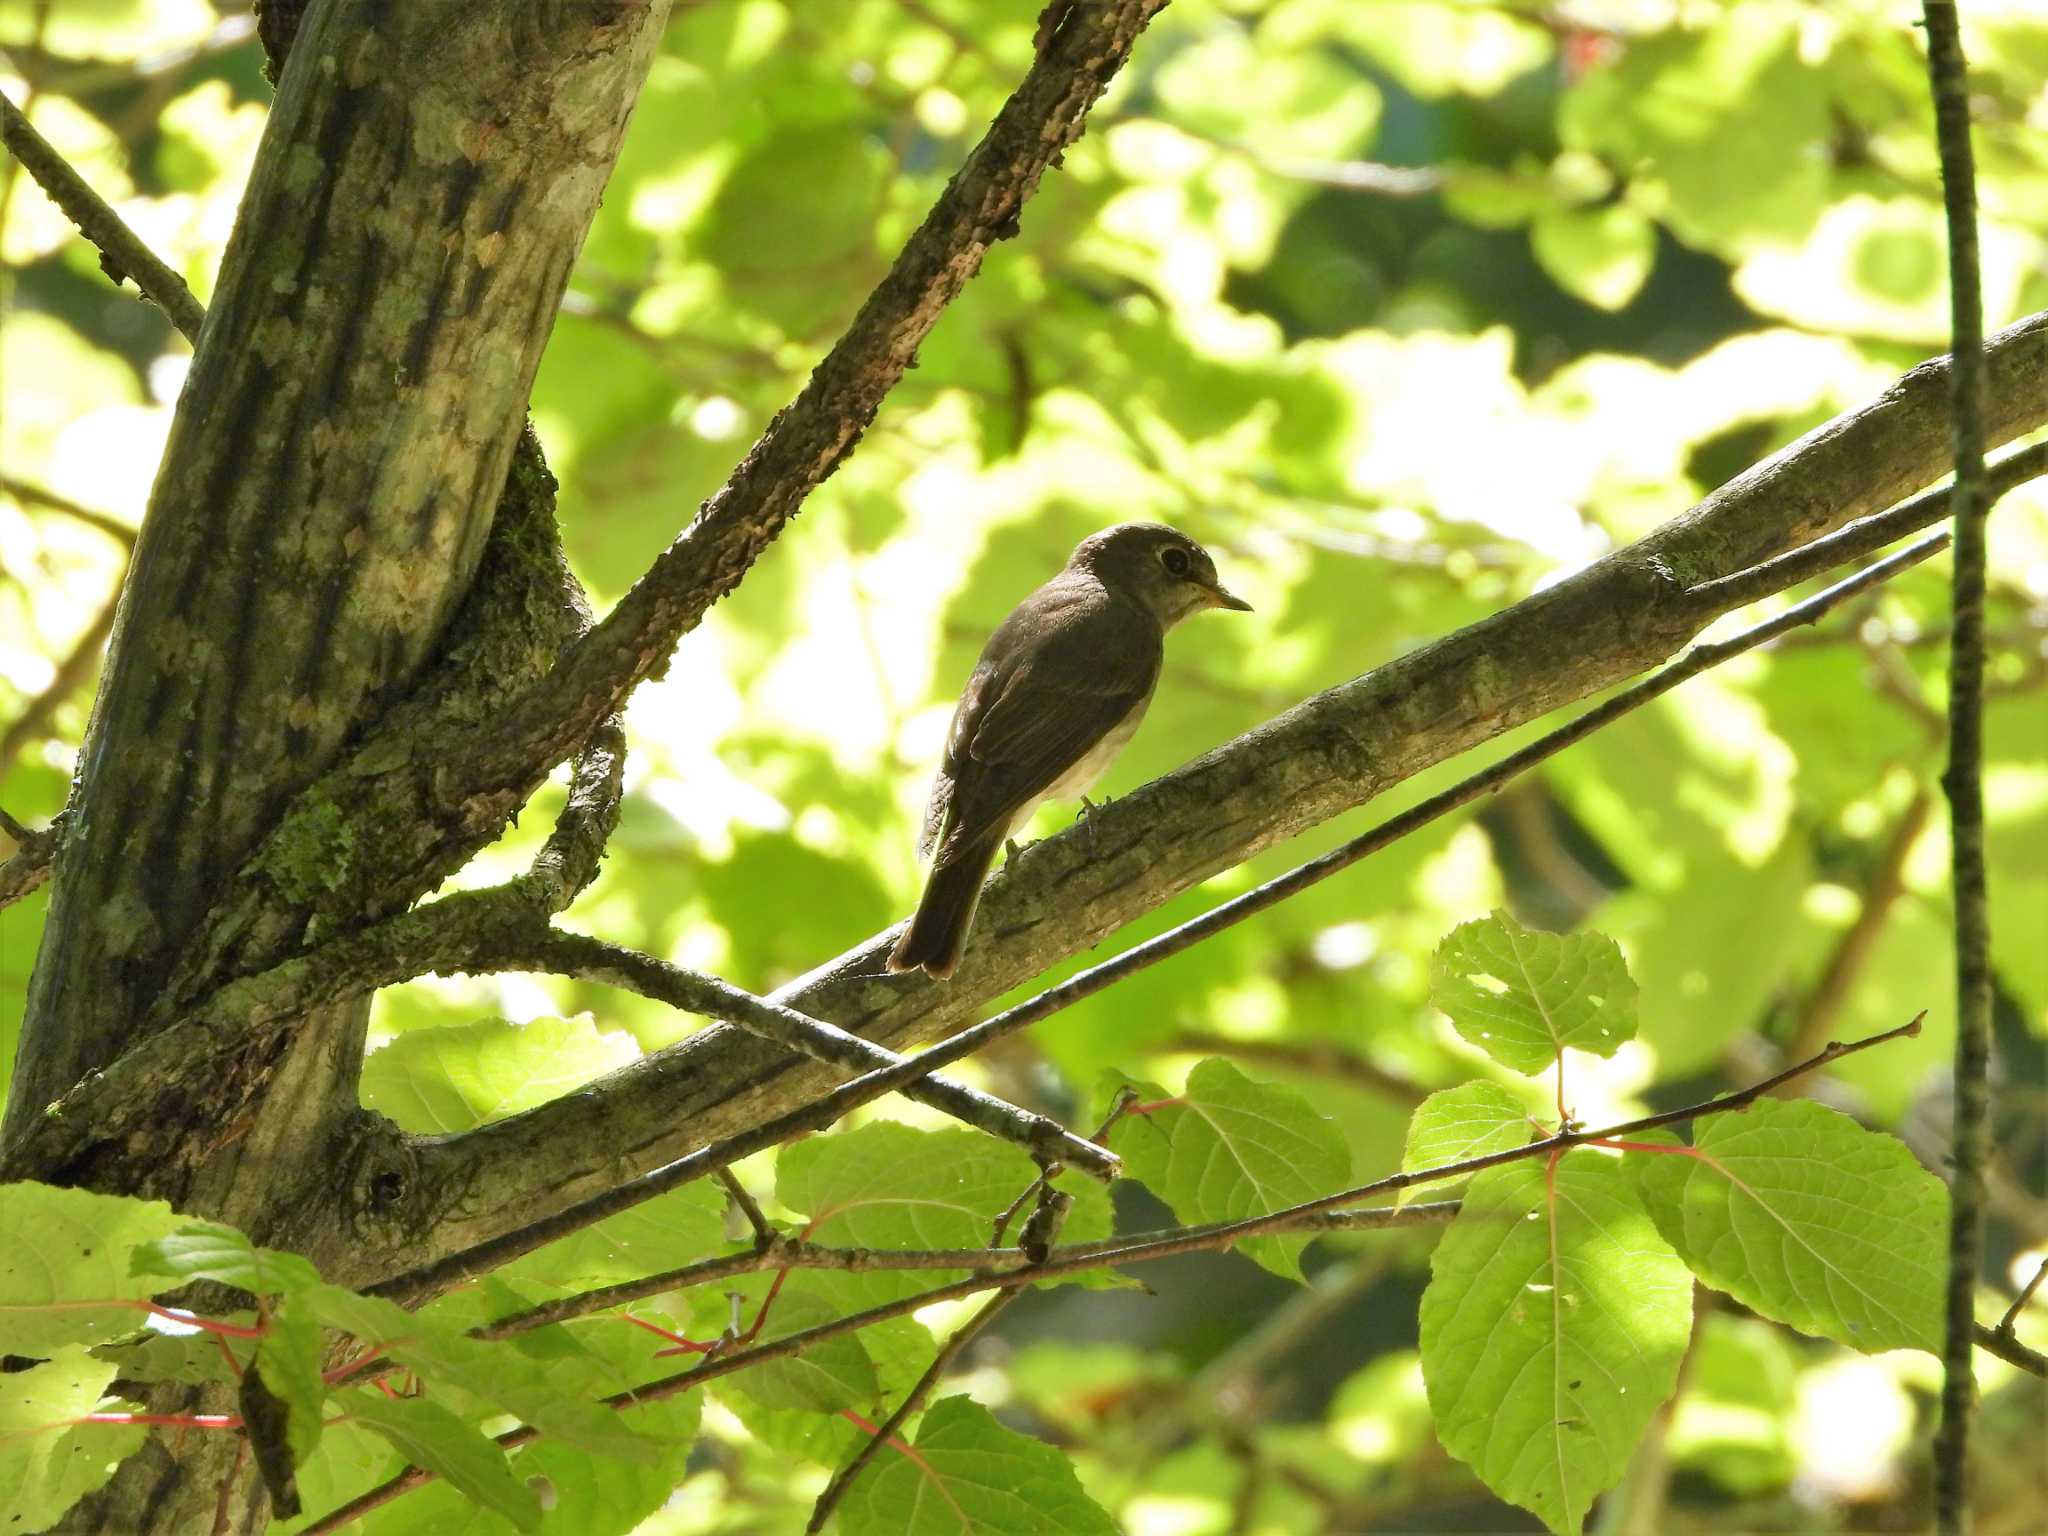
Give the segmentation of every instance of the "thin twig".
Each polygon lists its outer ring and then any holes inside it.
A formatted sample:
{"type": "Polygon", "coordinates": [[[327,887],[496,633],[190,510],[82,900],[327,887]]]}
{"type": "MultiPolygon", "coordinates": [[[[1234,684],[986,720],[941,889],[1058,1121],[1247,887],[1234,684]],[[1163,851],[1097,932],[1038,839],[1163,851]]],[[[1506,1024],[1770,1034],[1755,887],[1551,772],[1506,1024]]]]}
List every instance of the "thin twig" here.
{"type": "MultiPolygon", "coordinates": [[[[753,1365],[799,1354],[811,1346],[935,1304],[988,1290],[1016,1288],[1100,1268],[1145,1262],[1190,1252],[1228,1248],[1245,1239],[1284,1231],[1373,1229],[1416,1224],[1418,1211],[1428,1220],[1443,1220],[1448,1206],[1341,1209],[1413,1186],[1467,1176],[1490,1168],[1744,1108],[1780,1083],[1836,1060],[1919,1032],[1922,1014],[1904,1025],[1851,1043],[1834,1042],[1813,1057],[1740,1090],[1697,1104],[1595,1130],[1562,1131],[1519,1147],[1434,1168],[1405,1172],[1257,1217],[1184,1229],[1152,1240],[1113,1239],[1055,1249],[1045,1262],[999,1272],[985,1272],[699,1363],[691,1369],[603,1398],[605,1406],[623,1408],[664,1400],[753,1365]]],[[[299,1536],[326,1536],[435,1475],[414,1466],[302,1529],[299,1536]]],[[[518,1322],[531,1327],[581,1313],[562,1309],[577,1297],[524,1313],[518,1322]]],[[[532,1426],[522,1426],[498,1436],[497,1444],[508,1449],[538,1438],[532,1426]]],[[[616,1305],[625,1286],[584,1294],[616,1305]]],[[[2026,1347],[2003,1339],[1993,1351],[2008,1359],[2026,1347]]],[[[497,1337],[507,1330],[508,1318],[488,1331],[497,1337]]],[[[745,1253],[732,1259],[754,1262],[759,1256],[745,1253]]]]}
{"type": "Polygon", "coordinates": [[[121,585],[117,584],[85,631],[75,640],[46,685],[26,703],[21,712],[0,735],[0,780],[5,780],[19,752],[42,736],[57,711],[88,678],[100,657],[117,614],[121,585]]]}
{"type": "Polygon", "coordinates": [[[1978,1323],[1973,1329],[1973,1340],[1977,1347],[2039,1378],[2048,1379],[2048,1356],[2030,1347],[2018,1339],[2016,1335],[2003,1332],[1978,1323]]]}
{"type": "Polygon", "coordinates": [[[1997,1331],[2003,1334],[2011,1334],[2018,1318],[2048,1275],[2048,1256],[2044,1256],[2027,1282],[2005,1313],[1997,1327],[1997,1331]]]}
{"type": "MultiPolygon", "coordinates": [[[[840,1028],[709,977],[603,940],[549,929],[518,954],[496,956],[499,969],[542,969],[621,987],[679,1008],[707,1014],[816,1059],[857,1072],[897,1071],[914,1067],[918,1062],[840,1028]]],[[[902,1088],[906,1095],[1042,1157],[1073,1165],[1096,1178],[1111,1178],[1121,1166],[1114,1154],[1077,1136],[1053,1120],[951,1080],[912,1071],[902,1088]]]]}
{"type": "Polygon", "coordinates": [[[520,1227],[381,1282],[370,1293],[410,1300],[463,1281],[796,1135],[825,1128],[849,1111],[984,1048],[998,1038],[1030,1025],[1285,899],[1492,791],[1554,754],[1710,667],[1824,615],[1837,604],[1944,548],[1948,535],[1938,532],[1874,563],[1758,625],[1722,640],[1697,646],[1661,672],[1622,691],[1565,725],[1331,851],[952,1036],[902,1064],[852,1079],[811,1102],[520,1227]]]}
{"type": "Polygon", "coordinates": [[[752,1195],[730,1169],[719,1169],[716,1176],[734,1205],[746,1219],[754,1234],[757,1246],[764,1247],[773,1242],[777,1235],[752,1195]]]}
{"type": "Polygon", "coordinates": [[[38,132],[14,103],[0,95],[0,141],[18,159],[56,205],[100,252],[101,266],[116,283],[125,278],[133,280],[144,296],[157,304],[186,339],[196,341],[205,312],[182,278],[161,261],[38,132]]]}
{"type": "Polygon", "coordinates": [[[877,1428],[830,1481],[817,1500],[805,1529],[805,1536],[816,1536],[862,1471],[884,1445],[892,1442],[909,1418],[920,1410],[937,1384],[974,1339],[1021,1293],[1019,1289],[1006,1289],[992,1297],[945,1341],[928,1367],[886,1420],[877,1428]]]}
{"type": "Polygon", "coordinates": [[[26,835],[18,837],[10,832],[19,845],[15,853],[0,865],[0,910],[30,894],[48,881],[58,842],[63,818],[61,816],[48,827],[38,831],[23,829],[26,835]]]}
{"type": "Polygon", "coordinates": [[[1957,988],[1950,1233],[1941,1425],[1934,1442],[1936,1524],[1944,1536],[1964,1536],[1971,1523],[1969,1445],[1975,1392],[1972,1365],[1975,1297],[1983,1241],[1986,1165],[1989,1159],[1989,1081],[1991,986],[1982,786],[1986,486],[1982,312],[1967,72],[1954,0],[1922,0],[1947,225],[1951,308],[1951,404],[1956,477],[1951,494],[1955,549],[1952,571],[1952,633],[1949,672],[1949,758],[1943,781],[1950,807],[1957,988]]]}
{"type": "Polygon", "coordinates": [[[134,528],[109,514],[93,509],[41,486],[0,473],[0,491],[27,505],[39,506],[85,524],[129,549],[133,548],[137,535],[134,528]]]}
{"type": "Polygon", "coordinates": [[[1859,913],[1832,950],[1821,976],[1805,1002],[1784,1048],[1784,1056],[1798,1058],[1824,1043],[1883,932],[1895,904],[1905,889],[1904,871],[1907,859],[1922,834],[1932,806],[1932,797],[1924,788],[1915,793],[1887,840],[1877,868],[1865,889],[1859,913]]]}

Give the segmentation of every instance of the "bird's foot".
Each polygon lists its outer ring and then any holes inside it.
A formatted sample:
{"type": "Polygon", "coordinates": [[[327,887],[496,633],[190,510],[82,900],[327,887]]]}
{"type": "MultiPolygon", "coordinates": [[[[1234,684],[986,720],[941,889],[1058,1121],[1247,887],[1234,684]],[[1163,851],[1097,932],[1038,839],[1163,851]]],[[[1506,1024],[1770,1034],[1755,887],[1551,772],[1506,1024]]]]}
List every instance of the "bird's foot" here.
{"type": "Polygon", "coordinates": [[[1085,825],[1091,857],[1095,851],[1095,831],[1093,821],[1095,813],[1099,810],[1107,807],[1111,802],[1111,797],[1106,796],[1099,804],[1084,794],[1080,797],[1082,808],[1077,818],[1085,825]]]}

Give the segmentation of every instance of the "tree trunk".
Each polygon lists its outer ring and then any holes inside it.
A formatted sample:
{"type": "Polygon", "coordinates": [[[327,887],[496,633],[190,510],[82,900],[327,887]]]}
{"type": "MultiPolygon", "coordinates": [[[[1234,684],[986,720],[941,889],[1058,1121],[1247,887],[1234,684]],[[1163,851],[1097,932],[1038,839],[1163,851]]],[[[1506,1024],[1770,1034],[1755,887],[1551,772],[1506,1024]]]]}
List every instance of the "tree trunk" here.
{"type": "MultiPolygon", "coordinates": [[[[122,599],[58,860],[46,930],[31,986],[4,1140],[17,1145],[52,1100],[173,1019],[195,990],[230,978],[184,967],[194,936],[287,803],[333,765],[344,746],[426,678],[451,643],[514,456],[532,377],[668,9],[663,0],[499,5],[488,0],[336,0],[310,9],[289,58],[172,430],[122,599]]],[[[392,1140],[356,1106],[366,1002],[338,1005],[254,1041],[185,1113],[131,1131],[118,1155],[51,1174],[124,1194],[150,1194],[307,1253],[338,1279],[350,1279],[369,1156],[392,1140]]],[[[66,1530],[132,1533],[213,1529],[218,1505],[236,1530],[260,1529],[266,1505],[246,1474],[219,1503],[237,1440],[197,1434],[157,1440],[67,1520],[66,1530]]],[[[310,838],[295,873],[311,887],[329,878],[335,852],[310,838]]],[[[219,1411],[224,1404],[187,1400],[152,1407],[219,1411]]]]}

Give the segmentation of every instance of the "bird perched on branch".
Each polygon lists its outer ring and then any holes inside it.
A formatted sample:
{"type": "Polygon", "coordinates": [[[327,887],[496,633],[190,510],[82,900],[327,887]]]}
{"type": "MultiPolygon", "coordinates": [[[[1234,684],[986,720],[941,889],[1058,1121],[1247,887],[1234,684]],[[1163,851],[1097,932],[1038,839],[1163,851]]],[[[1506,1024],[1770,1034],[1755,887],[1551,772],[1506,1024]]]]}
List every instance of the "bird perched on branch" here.
{"type": "Polygon", "coordinates": [[[957,968],[988,870],[998,849],[1047,799],[1084,796],[1135,732],[1159,680],[1165,630],[1193,613],[1214,607],[1248,612],[1250,605],[1221,586],[1211,557],[1196,541],[1165,525],[1137,523],[1111,527],[1082,541],[1062,571],[1023,600],[991,635],[955,711],[926,812],[920,850],[933,861],[922,899],[887,961],[891,971],[922,969],[937,979],[949,978],[957,968]]]}

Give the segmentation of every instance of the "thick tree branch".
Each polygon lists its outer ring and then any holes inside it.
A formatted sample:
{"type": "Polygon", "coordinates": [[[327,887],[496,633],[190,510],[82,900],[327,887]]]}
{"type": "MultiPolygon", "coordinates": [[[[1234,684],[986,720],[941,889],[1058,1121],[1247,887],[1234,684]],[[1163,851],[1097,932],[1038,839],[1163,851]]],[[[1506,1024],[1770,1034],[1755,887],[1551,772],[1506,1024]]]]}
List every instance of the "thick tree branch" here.
{"type": "Polygon", "coordinates": [[[1983,1242],[1986,1166],[1989,1160],[1989,1070],[1992,990],[1982,782],[1984,652],[1986,383],[1982,355],[1982,314],[1967,72],[1954,0],[1924,0],[1923,9],[1947,229],[1951,315],[1954,554],[1948,721],[1949,760],[1942,780],[1949,800],[1957,987],[1950,1227],[1942,1416],[1934,1454],[1936,1521],[1943,1536],[1963,1536],[1971,1525],[1969,1445],[1975,1390],[1972,1368],[1975,1296],[1983,1242]]]}
{"type": "MultiPolygon", "coordinates": [[[[286,69],[176,414],[111,643],[41,952],[31,987],[6,1132],[20,1135],[43,1106],[162,1022],[166,972],[286,807],[428,671],[469,591],[519,437],[519,423],[556,300],[584,234],[667,6],[399,7],[335,0],[309,11],[303,45],[286,69]]],[[[320,845],[300,843],[298,884],[321,885],[320,845]]]]}
{"type": "MultiPolygon", "coordinates": [[[[1480,624],[1310,701],[1234,743],[1103,808],[1091,839],[1061,835],[1028,850],[989,885],[976,944],[950,985],[881,974],[888,932],[777,993],[777,1000],[900,1048],[954,1029],[974,1008],[1205,877],[1462,750],[1663,658],[1662,633],[1691,634],[1720,613],[1764,595],[1704,569],[1697,599],[1670,585],[1668,548],[1686,554],[1689,567],[1731,544],[1749,553],[1765,535],[1771,509],[1816,519],[1810,498],[1784,489],[1797,476],[1784,467],[1749,476],[1659,534],[1480,624]]],[[[445,1238],[480,1241],[596,1196],[616,1184],[619,1156],[643,1168],[746,1128],[815,1129],[876,1085],[831,1089],[812,1073],[793,1080],[782,1063],[731,1036],[708,1032],[615,1075],[606,1086],[621,1137],[603,1154],[587,1146],[587,1128],[573,1112],[546,1106],[483,1129],[456,1157],[469,1164],[446,1175],[466,1189],[480,1179],[492,1193],[442,1229],[445,1238]]],[[[1897,451],[1883,425],[1925,436],[1926,479],[1938,477],[1938,367],[1913,372],[1879,404],[1822,429],[1787,452],[1836,477],[1853,513],[1868,509],[1852,492],[1871,460],[1897,451]]],[[[1863,552],[1939,516],[1940,497],[1921,497],[1889,515],[1842,529],[1781,574],[1789,582],[1863,552]]],[[[2048,418],[2048,315],[2006,334],[1999,371],[2015,387],[2033,388],[2033,420],[2048,418]]],[[[1810,608],[1768,634],[1818,615],[1810,608]]]]}

